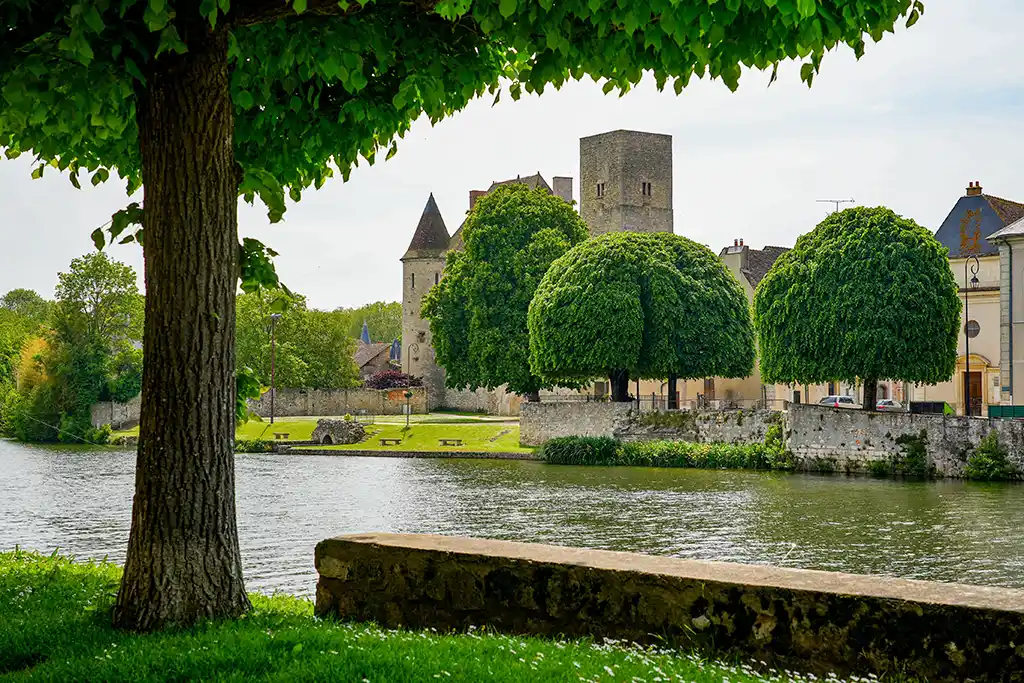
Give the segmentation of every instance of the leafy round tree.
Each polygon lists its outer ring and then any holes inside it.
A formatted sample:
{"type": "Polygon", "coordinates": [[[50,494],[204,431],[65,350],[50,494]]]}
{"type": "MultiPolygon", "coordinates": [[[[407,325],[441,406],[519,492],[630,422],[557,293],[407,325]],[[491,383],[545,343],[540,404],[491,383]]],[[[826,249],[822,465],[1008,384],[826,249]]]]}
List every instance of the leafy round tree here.
{"type": "Polygon", "coordinates": [[[536,375],[530,367],[527,314],[535,289],[553,261],[587,238],[587,226],[569,203],[540,188],[532,190],[520,183],[498,187],[489,195],[478,200],[463,226],[464,253],[450,253],[451,267],[446,266],[444,279],[428,293],[423,308],[423,315],[429,319],[438,363],[446,369],[446,384],[451,388],[492,389],[506,384],[509,390],[537,402],[539,389],[552,387],[553,383],[536,375]]]}
{"type": "Polygon", "coordinates": [[[423,114],[434,122],[464,107],[474,96],[496,91],[505,78],[512,98],[581,77],[607,78],[606,89],[628,90],[649,70],[662,88],[670,78],[679,93],[693,74],[718,78],[735,89],[743,65],[766,70],[786,59],[807,58],[800,75],[809,84],[825,51],[845,43],[861,54],[866,33],[878,40],[902,15],[912,24],[924,8],[919,0],[791,0],[776,2],[683,0],[656,5],[640,0],[9,0],[0,3],[0,143],[8,157],[31,152],[39,161],[35,176],[52,166],[100,184],[116,170],[133,191],[145,184],[144,209],[137,203],[116,214],[107,231],[93,233],[98,245],[111,238],[144,242],[146,264],[145,367],[133,520],[114,622],[120,627],[144,630],[239,614],[247,609],[235,516],[233,446],[236,395],[234,345],[235,292],[239,277],[246,288],[277,284],[265,246],[237,236],[237,197],[262,197],[275,221],[283,216],[286,195],[297,201],[306,187],[320,187],[337,167],[346,178],[360,157],[371,162],[382,147],[394,154],[396,140],[423,114]]]}
{"type": "Polygon", "coordinates": [[[762,378],[769,382],[810,384],[831,381],[864,382],[864,409],[875,410],[877,381],[883,379],[930,384],[950,379],[954,371],[961,304],[945,248],[926,229],[884,207],[847,209],[830,215],[813,230],[798,239],[795,248],[779,257],[758,287],[755,296],[754,315],[760,349],[762,378]]]}
{"type": "Polygon", "coordinates": [[[529,311],[531,362],[536,373],[552,380],[584,380],[604,375],[611,379],[613,401],[627,400],[629,378],[661,378],[744,377],[752,372],[755,353],[749,306],[742,288],[719,258],[710,249],[672,233],[622,233],[607,234],[580,244],[553,263],[537,289],[529,311]]]}

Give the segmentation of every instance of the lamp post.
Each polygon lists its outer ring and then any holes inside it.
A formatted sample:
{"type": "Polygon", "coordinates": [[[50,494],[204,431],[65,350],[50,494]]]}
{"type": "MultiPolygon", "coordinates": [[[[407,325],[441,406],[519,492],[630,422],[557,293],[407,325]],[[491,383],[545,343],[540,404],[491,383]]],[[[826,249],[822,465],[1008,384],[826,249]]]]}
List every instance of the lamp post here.
{"type": "Polygon", "coordinates": [[[413,395],[413,394],[409,389],[403,394],[406,399],[406,430],[408,430],[411,410],[410,401],[413,395]]]}
{"type": "Polygon", "coordinates": [[[972,333],[977,334],[976,330],[970,325],[969,306],[969,291],[977,287],[979,283],[977,273],[980,267],[980,261],[976,255],[971,255],[965,259],[965,267],[964,313],[965,355],[964,400],[965,404],[964,415],[968,416],[972,415],[971,406],[970,383],[970,340],[972,333]],[[970,279],[968,282],[968,267],[970,263],[970,279]]]}
{"type": "Polygon", "coordinates": [[[276,385],[276,323],[281,317],[281,313],[275,313],[270,315],[271,325],[271,339],[272,343],[271,364],[271,400],[270,423],[274,425],[275,411],[276,385]]]}

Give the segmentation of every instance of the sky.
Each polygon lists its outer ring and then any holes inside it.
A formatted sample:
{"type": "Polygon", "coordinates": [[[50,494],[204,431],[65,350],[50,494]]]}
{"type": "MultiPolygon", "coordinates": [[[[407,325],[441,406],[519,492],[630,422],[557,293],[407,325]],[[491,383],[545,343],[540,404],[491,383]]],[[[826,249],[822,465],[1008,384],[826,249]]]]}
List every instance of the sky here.
{"type": "MultiPolygon", "coordinates": [[[[401,299],[402,256],[430,193],[434,195],[451,234],[468,210],[468,192],[516,175],[579,176],[579,138],[619,128],[673,135],[675,232],[719,250],[739,237],[752,247],[791,245],[833,209],[820,199],[854,199],[859,206],[885,205],[935,231],[970,181],[981,181],[986,193],[1024,202],[1024,43],[1018,28],[1024,24],[1024,4],[1016,0],[926,0],[926,15],[914,26],[871,45],[859,63],[848,48],[827,55],[811,90],[799,81],[799,64],[784,64],[778,81],[768,88],[768,73],[746,72],[734,94],[720,82],[694,80],[680,96],[646,81],[620,99],[589,80],[514,102],[506,95],[496,107],[489,96],[434,126],[418,120],[391,160],[356,169],[346,184],[338,176],[290,207],[283,222],[271,225],[262,206],[241,205],[239,235],[259,238],[280,253],[276,266],[283,282],[322,309],[401,299]]],[[[93,247],[88,234],[129,202],[119,181],[77,190],[54,170],[33,181],[29,156],[16,160],[0,160],[0,292],[24,286],[51,298],[59,271],[93,247]]],[[[136,267],[142,287],[142,252],[137,245],[107,247],[111,256],[136,267]]]]}

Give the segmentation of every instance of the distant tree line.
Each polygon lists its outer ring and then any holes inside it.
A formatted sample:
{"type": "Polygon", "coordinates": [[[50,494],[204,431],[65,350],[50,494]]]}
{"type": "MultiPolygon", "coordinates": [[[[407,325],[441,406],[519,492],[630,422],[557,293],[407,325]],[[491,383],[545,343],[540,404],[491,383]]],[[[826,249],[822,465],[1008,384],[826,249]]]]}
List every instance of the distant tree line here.
{"type": "MultiPolygon", "coordinates": [[[[101,251],[72,260],[67,272],[60,273],[52,302],[29,289],[15,289],[0,297],[0,433],[27,441],[104,442],[110,431],[91,427],[90,407],[98,401],[128,402],[141,392],[143,364],[142,335],[146,301],[138,290],[136,273],[131,267],[113,260],[101,251]]],[[[376,302],[361,307],[324,311],[309,308],[304,296],[279,290],[265,290],[237,296],[236,341],[237,367],[251,371],[247,378],[264,388],[271,384],[271,314],[280,314],[274,325],[276,387],[327,389],[356,387],[361,383],[353,355],[365,320],[374,341],[390,341],[401,336],[401,304],[376,302]]]]}

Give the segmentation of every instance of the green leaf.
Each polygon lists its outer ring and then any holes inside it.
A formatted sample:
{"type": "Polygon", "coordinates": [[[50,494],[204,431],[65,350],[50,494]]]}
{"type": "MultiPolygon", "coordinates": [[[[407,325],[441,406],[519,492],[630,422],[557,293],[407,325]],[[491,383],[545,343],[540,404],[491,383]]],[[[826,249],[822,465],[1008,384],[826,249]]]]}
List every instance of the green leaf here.
{"type": "Polygon", "coordinates": [[[306,10],[307,6],[307,0],[293,0],[293,3],[292,3],[294,11],[298,14],[302,14],[306,10]]]}
{"type": "Polygon", "coordinates": [[[102,228],[96,228],[91,234],[91,238],[97,250],[102,250],[105,245],[105,237],[102,228]]]}
{"type": "Polygon", "coordinates": [[[254,102],[252,94],[245,90],[240,90],[235,96],[235,101],[238,106],[245,110],[249,110],[253,108],[254,102]]]}
{"type": "Polygon", "coordinates": [[[906,26],[908,28],[912,27],[920,18],[921,14],[916,10],[914,10],[907,19],[906,26]]]}
{"type": "Polygon", "coordinates": [[[101,33],[105,27],[103,20],[95,5],[91,5],[83,16],[85,23],[97,34],[101,33]]]}
{"type": "Polygon", "coordinates": [[[38,179],[42,178],[44,169],[46,164],[42,164],[31,172],[31,179],[38,179]]]}
{"type": "Polygon", "coordinates": [[[507,19],[515,13],[517,5],[517,0],[500,0],[499,5],[499,11],[502,16],[507,19]]]}
{"type": "Polygon", "coordinates": [[[166,51],[172,51],[179,54],[183,54],[187,51],[187,47],[181,38],[175,26],[172,24],[167,26],[160,32],[160,39],[156,54],[158,56],[166,51]]]}

